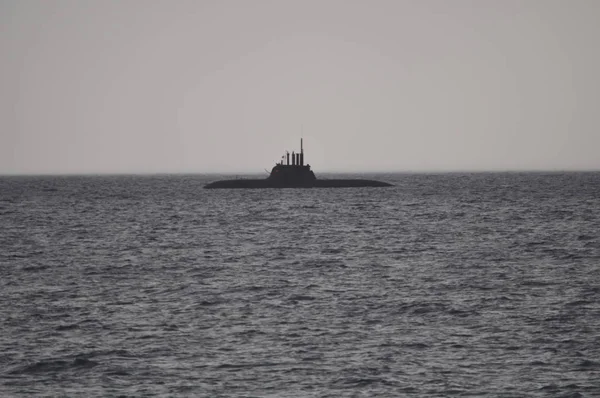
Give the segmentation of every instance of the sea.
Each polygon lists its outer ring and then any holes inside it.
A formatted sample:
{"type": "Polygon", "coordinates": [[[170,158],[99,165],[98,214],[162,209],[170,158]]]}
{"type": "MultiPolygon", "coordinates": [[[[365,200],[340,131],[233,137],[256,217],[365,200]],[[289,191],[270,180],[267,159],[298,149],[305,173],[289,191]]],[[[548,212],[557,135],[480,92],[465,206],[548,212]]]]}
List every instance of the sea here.
{"type": "Polygon", "coordinates": [[[600,397],[600,172],[508,173],[414,173],[331,176],[338,178],[370,178],[394,183],[391,188],[206,190],[202,186],[222,176],[200,175],[40,176],[0,176],[0,397],[600,397]]]}

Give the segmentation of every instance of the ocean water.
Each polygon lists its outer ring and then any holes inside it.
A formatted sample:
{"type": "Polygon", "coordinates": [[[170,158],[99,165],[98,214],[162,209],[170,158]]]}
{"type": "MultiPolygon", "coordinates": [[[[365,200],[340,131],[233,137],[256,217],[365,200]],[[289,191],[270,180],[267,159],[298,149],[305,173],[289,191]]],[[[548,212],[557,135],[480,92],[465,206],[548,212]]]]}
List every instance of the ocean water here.
{"type": "Polygon", "coordinates": [[[211,177],[201,176],[0,177],[0,396],[55,396],[78,397],[110,396],[279,397],[600,397],[600,173],[483,173],[479,174],[393,174],[368,176],[396,184],[391,188],[251,190],[202,190],[211,177]]]}

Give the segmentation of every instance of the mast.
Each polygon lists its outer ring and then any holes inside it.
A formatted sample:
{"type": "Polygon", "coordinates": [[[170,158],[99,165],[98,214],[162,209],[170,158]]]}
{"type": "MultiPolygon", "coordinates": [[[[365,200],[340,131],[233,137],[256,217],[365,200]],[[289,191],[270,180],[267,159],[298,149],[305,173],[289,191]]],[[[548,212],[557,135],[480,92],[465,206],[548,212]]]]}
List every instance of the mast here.
{"type": "Polygon", "coordinates": [[[304,161],[303,144],[303,138],[301,138],[301,146],[300,161],[300,165],[302,166],[304,165],[304,161]]]}

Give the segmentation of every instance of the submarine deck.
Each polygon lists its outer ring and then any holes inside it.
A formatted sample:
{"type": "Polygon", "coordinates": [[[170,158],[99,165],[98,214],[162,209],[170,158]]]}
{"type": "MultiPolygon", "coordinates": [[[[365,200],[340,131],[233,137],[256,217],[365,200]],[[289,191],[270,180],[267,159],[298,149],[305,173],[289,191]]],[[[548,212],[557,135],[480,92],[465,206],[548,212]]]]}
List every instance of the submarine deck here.
{"type": "Polygon", "coordinates": [[[388,187],[393,185],[385,182],[361,179],[337,179],[315,180],[307,184],[282,184],[276,183],[267,179],[237,179],[233,180],[226,180],[216,181],[208,184],[203,188],[208,189],[250,189],[273,188],[345,188],[368,187],[388,187]]]}

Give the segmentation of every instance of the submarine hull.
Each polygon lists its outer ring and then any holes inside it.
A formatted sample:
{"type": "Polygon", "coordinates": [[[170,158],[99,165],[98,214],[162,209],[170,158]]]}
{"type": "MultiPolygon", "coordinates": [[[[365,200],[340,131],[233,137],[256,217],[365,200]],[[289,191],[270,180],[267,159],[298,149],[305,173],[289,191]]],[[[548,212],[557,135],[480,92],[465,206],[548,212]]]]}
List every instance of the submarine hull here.
{"type": "Polygon", "coordinates": [[[216,181],[208,184],[203,188],[210,189],[243,189],[286,188],[345,188],[368,187],[387,187],[393,185],[385,182],[362,179],[327,179],[321,180],[317,179],[309,164],[304,164],[304,153],[301,140],[301,151],[298,153],[291,153],[287,152],[282,161],[274,166],[266,179],[246,179],[224,180],[216,181]],[[290,165],[290,157],[292,161],[290,165]]]}
{"type": "Polygon", "coordinates": [[[208,184],[203,188],[208,189],[250,189],[273,188],[345,188],[368,187],[388,187],[393,185],[388,183],[374,180],[356,179],[332,179],[308,181],[300,183],[281,183],[267,179],[237,179],[233,180],[226,180],[216,181],[208,184]]]}

